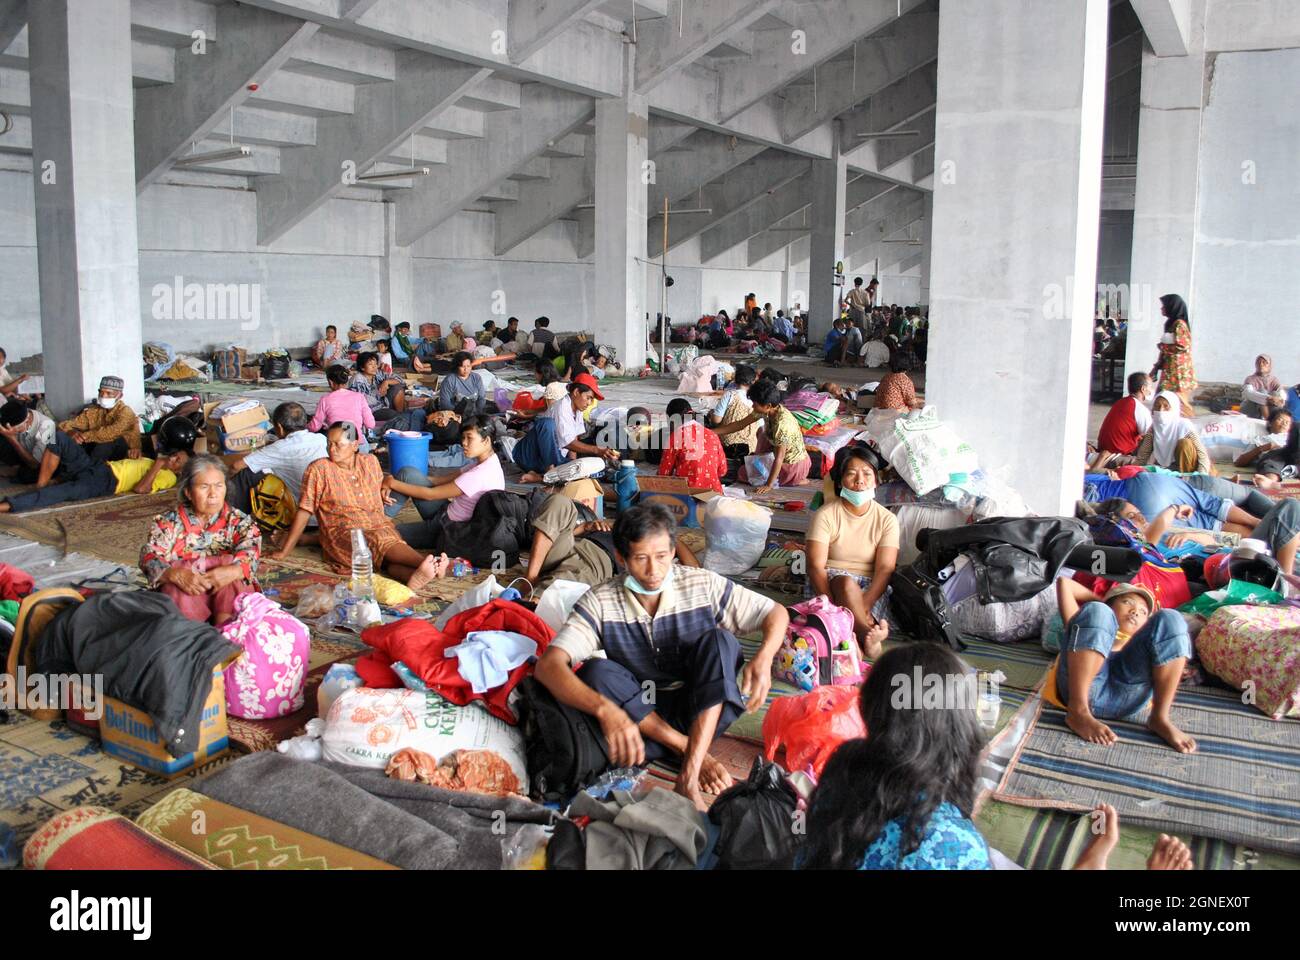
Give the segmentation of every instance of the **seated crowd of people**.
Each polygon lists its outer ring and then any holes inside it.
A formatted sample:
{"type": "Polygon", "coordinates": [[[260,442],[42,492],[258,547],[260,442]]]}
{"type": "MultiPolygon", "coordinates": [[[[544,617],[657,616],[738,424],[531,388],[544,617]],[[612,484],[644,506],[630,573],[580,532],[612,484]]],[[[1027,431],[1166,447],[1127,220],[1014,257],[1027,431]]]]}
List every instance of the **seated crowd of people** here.
{"type": "MultiPolygon", "coordinates": [[[[0,462],[5,476],[34,488],[0,500],[0,512],[21,513],[72,501],[177,489],[177,505],[155,518],[140,554],[140,568],[150,588],[168,595],[183,615],[219,626],[233,618],[237,596],[257,589],[262,560],[284,561],[298,546],[314,546],[337,575],[350,572],[356,531],[361,531],[376,568],[416,590],[449,572],[447,549],[489,495],[506,489],[508,475],[542,488],[530,512],[531,542],[519,572],[538,590],[561,578],[591,586],[536,664],[535,677],[559,701],[595,719],[614,767],[678,760],[677,790],[700,806],[733,783],[711,746],[738,718],[765,705],[790,616],[780,603],[700,565],[665,507],[642,503],[600,520],[561,490],[592,457],[607,466],[644,458],[702,495],[744,482],[755,494],[818,483],[823,494],[806,533],[807,597],[824,596],[850,613],[860,654],[876,664],[861,691],[860,709],[870,735],[837,750],[810,802],[802,867],[990,868],[997,859],[971,821],[983,740],[972,710],[909,711],[890,708],[889,677],[919,671],[959,677],[967,669],[951,650],[926,643],[885,648],[891,637],[891,579],[899,565],[900,523],[875,497],[889,467],[873,448],[855,441],[818,466],[786,399],[809,384],[739,363],[729,384],[706,400],[673,397],[657,430],[650,410],[634,406],[616,431],[590,420],[614,357],[590,342],[557,343],[544,316],[527,335],[515,319],[472,336],[458,323],[414,337],[405,321],[379,339],[354,324],[346,344],[331,325],[311,352],[329,384],[313,412],[290,400],[272,411],[274,443],[244,454],[195,453],[198,434],[186,416],[174,416],[143,436],[117,376],[104,376],[97,397],[74,417],[57,423],[10,391],[0,410],[0,462]],[[541,398],[503,410],[475,366],[489,356],[526,355],[534,365],[541,398]],[[427,432],[439,470],[411,466],[389,474],[372,448],[387,430],[427,432]],[[264,535],[251,504],[268,476],[281,481],[293,510],[274,537],[264,535]],[[409,396],[402,370],[443,372],[435,398],[409,396]],[[747,660],[740,640],[755,635],[760,645],[747,660]],[[410,503],[419,520],[395,522],[410,503]]],[[[1079,514],[1105,524],[1142,556],[1171,558],[1197,546],[1213,553],[1245,536],[1266,542],[1282,573],[1292,573],[1300,540],[1300,502],[1267,494],[1300,465],[1296,388],[1284,391],[1260,356],[1245,397],[1268,422],[1268,440],[1240,460],[1257,468],[1258,484],[1220,478],[1187,413],[1187,387],[1162,371],[1135,374],[1101,427],[1079,514]]],[[[1151,701],[1149,727],[1179,753],[1197,750],[1196,742],[1173,723],[1171,711],[1191,648],[1186,625],[1147,585],[1077,577],[1055,583],[1065,635],[1044,695],[1066,709],[1069,729],[1094,744],[1113,744],[1119,738],[1106,721],[1127,718],[1151,701]]],[[[909,412],[922,406],[909,374],[920,321],[912,312],[876,307],[876,284],[856,279],[826,352],[835,363],[858,364],[866,340],[892,340],[890,372],[876,390],[875,407],[909,412]]],[[[737,338],[801,345],[805,325],[749,296],[739,325],[721,313],[696,333],[705,347],[722,348],[737,338]]],[[[1109,809],[1106,824],[1077,866],[1099,869],[1116,843],[1119,819],[1109,809]]],[[[1187,869],[1186,846],[1165,837],[1152,853],[1152,867],[1187,869]]],[[[833,383],[819,391],[844,400],[857,398],[833,383]]]]}

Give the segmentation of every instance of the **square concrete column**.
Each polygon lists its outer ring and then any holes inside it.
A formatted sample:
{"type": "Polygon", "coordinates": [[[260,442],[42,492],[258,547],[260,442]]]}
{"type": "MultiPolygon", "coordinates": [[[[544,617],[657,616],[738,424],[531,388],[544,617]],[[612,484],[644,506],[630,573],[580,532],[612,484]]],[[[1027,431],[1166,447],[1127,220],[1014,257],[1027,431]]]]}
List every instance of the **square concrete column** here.
{"type": "Polygon", "coordinates": [[[1126,372],[1152,369],[1158,355],[1158,343],[1163,331],[1159,297],[1173,292],[1187,299],[1195,323],[1195,304],[1192,297],[1197,223],[1199,167],[1205,74],[1205,0],[1189,0],[1189,55],[1163,58],[1155,55],[1148,41],[1143,45],[1132,262],[1129,293],[1123,308],[1128,321],[1126,372]]]}
{"type": "Polygon", "coordinates": [[[847,161],[840,151],[840,136],[837,123],[834,138],[834,155],[828,159],[814,159],[812,163],[812,189],[809,282],[809,309],[808,334],[809,342],[820,342],[830,331],[834,321],[840,314],[839,303],[847,288],[834,286],[835,264],[844,259],[847,192],[847,161]]]}
{"type": "Polygon", "coordinates": [[[130,0],[44,0],[30,5],[29,40],[34,186],[43,354],[49,404],[56,414],[65,414],[94,395],[101,375],[112,374],[124,378],[126,401],[137,409],[143,402],[143,370],[136,203],[130,0]]]}
{"type": "Polygon", "coordinates": [[[1070,512],[1081,495],[1090,386],[1090,347],[1098,242],[1107,43],[1108,0],[943,0],[940,19],[931,300],[932,331],[928,348],[927,398],[978,453],[981,468],[1017,487],[1034,511],[1046,515],[1070,512]]]}
{"type": "Polygon", "coordinates": [[[920,288],[919,303],[926,308],[930,303],[931,272],[932,266],[932,255],[934,235],[933,227],[934,219],[934,193],[926,193],[925,198],[924,229],[922,233],[923,245],[921,249],[920,288]]]}
{"type": "Polygon", "coordinates": [[[397,244],[396,221],[397,217],[396,204],[385,202],[383,206],[385,235],[381,295],[379,312],[388,319],[394,327],[402,321],[411,323],[413,335],[418,333],[419,323],[426,321],[425,317],[415,317],[412,248],[408,246],[404,247],[397,244]]]}
{"type": "Polygon", "coordinates": [[[646,97],[631,93],[634,47],[625,47],[625,97],[596,100],[595,123],[596,159],[595,186],[595,334],[597,342],[616,347],[619,361],[629,368],[640,368],[646,361],[647,329],[646,314],[656,315],[660,309],[659,269],[646,273],[648,184],[651,169],[647,164],[649,122],[646,97]],[[647,303],[647,286],[655,293],[647,303]]]}

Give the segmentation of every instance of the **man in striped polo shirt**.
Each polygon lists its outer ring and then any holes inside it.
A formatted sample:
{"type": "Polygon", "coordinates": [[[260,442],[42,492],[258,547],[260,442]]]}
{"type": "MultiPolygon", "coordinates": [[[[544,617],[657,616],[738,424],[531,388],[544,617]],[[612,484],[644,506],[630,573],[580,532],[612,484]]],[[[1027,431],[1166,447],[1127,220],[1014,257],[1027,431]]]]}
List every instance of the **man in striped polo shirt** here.
{"type": "Polygon", "coordinates": [[[603,582],[586,593],[537,664],[535,676],[561,702],[596,717],[606,738],[610,759],[616,766],[641,765],[673,754],[682,757],[676,790],[704,810],[703,792],[718,794],[733,782],[724,766],[707,752],[713,740],[747,710],[752,713],[765,703],[771,683],[771,664],[788,627],[788,613],[780,605],[705,569],[674,565],[676,526],[671,513],[661,505],[644,505],[619,515],[612,532],[616,557],[628,575],[603,582]],[[736,637],[761,631],[764,639],[760,651],[747,665],[736,637]],[[592,658],[603,649],[606,658],[592,658]]]}

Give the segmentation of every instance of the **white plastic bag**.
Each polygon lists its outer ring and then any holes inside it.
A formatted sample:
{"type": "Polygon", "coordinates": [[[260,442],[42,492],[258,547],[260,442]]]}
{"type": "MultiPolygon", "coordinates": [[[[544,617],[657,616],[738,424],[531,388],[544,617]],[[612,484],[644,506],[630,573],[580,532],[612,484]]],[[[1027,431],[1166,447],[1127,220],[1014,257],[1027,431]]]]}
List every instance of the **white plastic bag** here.
{"type": "Polygon", "coordinates": [[[1265,421],[1236,414],[1222,414],[1198,417],[1192,421],[1210,457],[1217,460],[1233,460],[1262,443],[1268,431],[1265,421]]]}
{"type": "Polygon", "coordinates": [[[759,455],[749,455],[744,458],[745,471],[747,482],[752,485],[759,486],[766,484],[771,473],[775,461],[773,452],[759,455]]]}
{"type": "Polygon", "coordinates": [[[754,567],[764,552],[772,515],[769,511],[747,500],[715,497],[702,508],[701,525],[706,535],[706,547],[700,559],[704,567],[724,576],[739,576],[754,567]]]}
{"type": "Polygon", "coordinates": [[[440,630],[444,629],[447,623],[458,613],[481,606],[500,596],[505,588],[498,583],[494,575],[489,575],[486,580],[472,588],[454,601],[434,619],[434,625],[440,630]]]}
{"type": "Polygon", "coordinates": [[[922,416],[902,417],[894,421],[893,430],[897,443],[888,455],[889,462],[902,479],[918,494],[924,494],[947,483],[953,473],[971,473],[979,467],[973,448],[958,437],[949,424],[940,420],[930,407],[922,416]]]}
{"type": "Polygon", "coordinates": [[[712,379],[717,367],[718,361],[712,355],[704,355],[690,361],[681,377],[678,388],[678,393],[705,393],[713,391],[712,379]]]}
{"type": "Polygon", "coordinates": [[[536,615],[556,633],[560,630],[571,613],[575,604],[590,588],[588,584],[562,579],[557,579],[543,591],[537,605],[536,615]]]}
{"type": "Polygon", "coordinates": [[[522,792],[527,792],[527,772],[523,732],[476,705],[458,706],[433,693],[404,689],[361,688],[344,693],[330,708],[322,740],[323,760],[370,768],[384,769],[392,755],[407,747],[441,760],[455,750],[489,750],[501,757],[519,777],[522,792]]]}

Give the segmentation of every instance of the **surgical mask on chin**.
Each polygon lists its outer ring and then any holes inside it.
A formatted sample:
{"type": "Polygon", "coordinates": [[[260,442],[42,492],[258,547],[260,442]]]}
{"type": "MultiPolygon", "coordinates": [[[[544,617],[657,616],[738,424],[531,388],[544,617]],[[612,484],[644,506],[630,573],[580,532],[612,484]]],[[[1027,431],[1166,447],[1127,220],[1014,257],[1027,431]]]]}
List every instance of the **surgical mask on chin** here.
{"type": "Polygon", "coordinates": [[[100,397],[96,399],[100,406],[105,409],[112,409],[117,405],[118,401],[116,398],[108,398],[100,397]]]}
{"type": "Polygon", "coordinates": [[[660,587],[656,590],[650,590],[641,585],[633,575],[629,574],[625,577],[624,584],[629,590],[636,594],[644,596],[656,596],[662,593],[665,588],[670,584],[673,578],[673,569],[671,565],[660,587]]]}
{"type": "Polygon", "coordinates": [[[862,491],[856,491],[845,488],[841,490],[840,497],[849,503],[857,507],[861,507],[875,500],[875,488],[862,491]]]}

